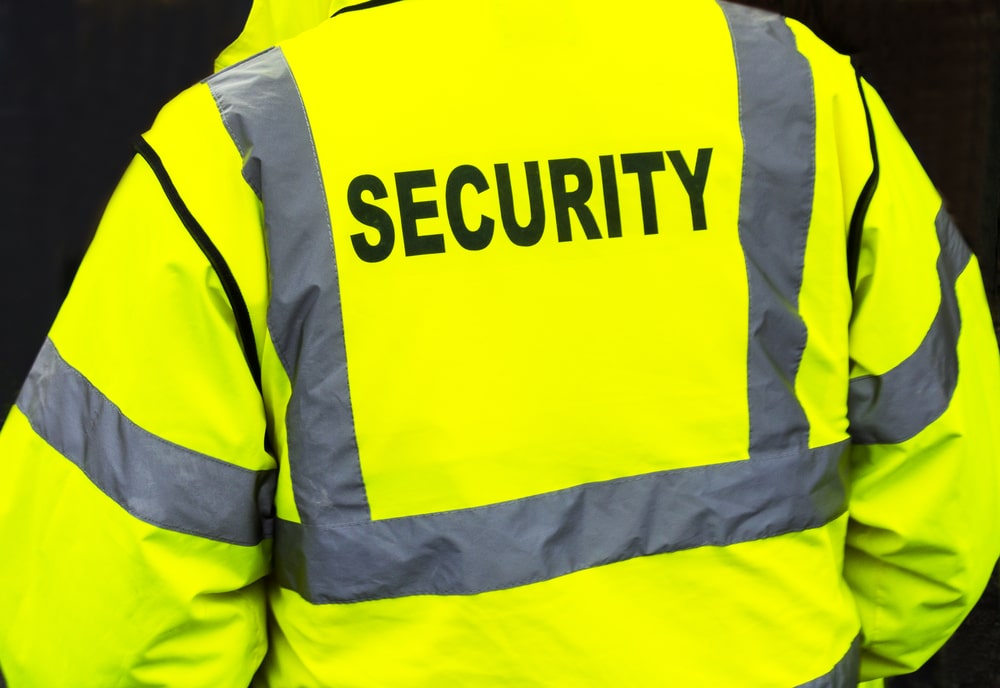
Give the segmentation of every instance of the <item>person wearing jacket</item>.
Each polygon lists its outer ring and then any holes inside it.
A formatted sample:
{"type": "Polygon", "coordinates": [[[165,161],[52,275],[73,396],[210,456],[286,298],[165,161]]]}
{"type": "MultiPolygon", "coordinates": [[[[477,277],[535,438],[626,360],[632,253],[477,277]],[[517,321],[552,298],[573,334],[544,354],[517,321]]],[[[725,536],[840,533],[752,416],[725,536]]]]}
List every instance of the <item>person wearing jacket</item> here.
{"type": "Polygon", "coordinates": [[[168,104],[141,143],[0,438],[0,666],[10,686],[687,686],[839,688],[915,669],[948,638],[977,599],[999,554],[1000,364],[976,262],[878,96],[841,57],[792,20],[723,1],[590,3],[396,1],[342,5],[325,21],[198,84],[168,104]]]}

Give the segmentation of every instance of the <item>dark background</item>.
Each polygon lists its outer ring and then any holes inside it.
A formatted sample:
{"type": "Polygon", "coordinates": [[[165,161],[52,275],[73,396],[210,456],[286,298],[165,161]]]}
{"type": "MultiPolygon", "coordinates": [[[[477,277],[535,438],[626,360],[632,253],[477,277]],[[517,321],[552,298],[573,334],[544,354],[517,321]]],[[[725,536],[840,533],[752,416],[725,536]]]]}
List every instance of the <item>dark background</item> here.
{"type": "MultiPolygon", "coordinates": [[[[4,209],[0,235],[0,419],[6,414],[66,291],[107,199],[132,155],[131,142],[150,125],[159,107],[178,91],[210,73],[213,57],[238,34],[251,0],[0,0],[0,207],[4,209]]],[[[799,18],[840,51],[851,54],[861,72],[880,91],[979,257],[997,323],[1000,295],[1000,0],[745,0],[799,18]]],[[[1000,688],[1000,596],[995,578],[978,608],[944,650],[919,674],[892,682],[895,688],[1000,688]]]]}

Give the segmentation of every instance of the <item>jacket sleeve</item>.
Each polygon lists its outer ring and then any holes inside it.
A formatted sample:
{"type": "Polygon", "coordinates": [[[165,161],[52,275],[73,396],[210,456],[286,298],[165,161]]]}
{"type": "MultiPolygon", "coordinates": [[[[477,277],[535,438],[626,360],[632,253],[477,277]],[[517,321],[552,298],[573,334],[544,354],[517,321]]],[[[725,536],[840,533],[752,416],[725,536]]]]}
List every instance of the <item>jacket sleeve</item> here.
{"type": "Polygon", "coordinates": [[[854,304],[850,334],[851,368],[849,415],[853,447],[850,466],[850,511],[845,574],[857,600],[863,631],[862,679],[912,672],[928,659],[960,624],[983,590],[1000,551],[1000,360],[978,266],[915,157],[876,94],[863,82],[875,167],[852,223],[853,255],[855,259],[854,304]]]}
{"type": "Polygon", "coordinates": [[[238,337],[233,306],[217,271],[190,232],[182,211],[209,225],[224,215],[249,238],[233,270],[259,329],[266,277],[249,272],[253,257],[263,263],[256,199],[234,184],[230,191],[217,181],[240,172],[237,152],[213,153],[214,140],[228,140],[211,119],[212,103],[200,86],[169,107],[149,139],[165,145],[163,160],[150,148],[130,166],[113,197],[67,299],[0,434],[0,459],[4,468],[0,496],[0,665],[11,688],[145,686],[246,687],[266,651],[264,580],[270,565],[270,515],[276,463],[265,449],[266,413],[238,337]]]}

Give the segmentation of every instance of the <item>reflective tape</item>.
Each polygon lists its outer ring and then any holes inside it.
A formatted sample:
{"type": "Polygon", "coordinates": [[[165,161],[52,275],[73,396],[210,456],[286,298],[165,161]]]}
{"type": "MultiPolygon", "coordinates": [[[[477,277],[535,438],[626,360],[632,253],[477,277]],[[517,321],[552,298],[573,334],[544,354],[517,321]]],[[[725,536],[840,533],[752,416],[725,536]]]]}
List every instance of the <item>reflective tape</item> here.
{"type": "Polygon", "coordinates": [[[272,49],[234,68],[219,73],[206,81],[215,99],[226,126],[242,156],[244,177],[261,199],[265,215],[271,283],[268,324],[276,349],[293,388],[286,414],[291,479],[298,511],[304,522],[334,524],[371,518],[360,468],[349,387],[338,278],[329,210],[311,132],[298,88],[280,49],[272,49]]]}
{"type": "Polygon", "coordinates": [[[847,653],[834,667],[828,674],[796,687],[797,688],[857,688],[859,682],[861,639],[859,635],[853,642],[847,653]]]}
{"type": "Polygon", "coordinates": [[[943,207],[936,217],[936,226],[940,247],[937,269],[941,292],[939,309],[923,341],[907,359],[883,375],[862,377],[849,381],[849,431],[855,443],[864,445],[900,443],[912,438],[942,415],[948,407],[957,384],[958,372],[957,349],[961,323],[955,283],[970,261],[972,254],[943,207]]]}
{"type": "Polygon", "coordinates": [[[815,175],[815,107],[812,74],[808,60],[797,51],[794,35],[780,16],[720,0],[732,33],[739,85],[740,120],[744,151],[739,217],[739,234],[746,261],[749,284],[749,327],[748,382],[751,457],[808,447],[809,423],[795,393],[795,381],[807,337],[806,327],[797,310],[803,275],[806,242],[811,221],[815,175]]]}
{"type": "Polygon", "coordinates": [[[51,340],[46,340],[16,403],[36,433],[47,443],[81,469],[96,486],[129,513],[142,521],[170,530],[239,545],[255,545],[271,535],[273,494],[276,482],[275,470],[255,471],[240,467],[167,441],[143,429],[122,414],[118,407],[61,357],[51,340]]]}
{"type": "Polygon", "coordinates": [[[475,508],[399,518],[332,526],[276,522],[274,572],[276,581],[314,603],[349,602],[417,595],[467,595],[519,586],[631,558],[707,546],[722,546],[820,527],[844,513],[847,498],[838,470],[847,442],[784,456],[681,469],[590,484],[532,497],[475,508]]]}
{"type": "Polygon", "coordinates": [[[807,419],[794,393],[794,383],[807,333],[797,307],[813,198],[815,119],[811,70],[784,21],[768,14],[720,1],[732,31],[740,88],[740,113],[745,150],[738,232],[746,257],[750,293],[748,370],[750,419],[749,460],[620,479],[477,508],[372,522],[363,483],[354,432],[335,254],[317,155],[296,83],[279,48],[207,80],[228,130],[244,158],[244,175],[264,204],[273,290],[267,321],[293,390],[287,416],[291,480],[302,524],[279,521],[276,533],[275,574],[279,583],[318,603],[430,594],[468,594],[520,585],[634,557],[701,546],[731,544],[823,525],[844,512],[844,490],[837,469],[843,446],[809,450],[807,419]]]}

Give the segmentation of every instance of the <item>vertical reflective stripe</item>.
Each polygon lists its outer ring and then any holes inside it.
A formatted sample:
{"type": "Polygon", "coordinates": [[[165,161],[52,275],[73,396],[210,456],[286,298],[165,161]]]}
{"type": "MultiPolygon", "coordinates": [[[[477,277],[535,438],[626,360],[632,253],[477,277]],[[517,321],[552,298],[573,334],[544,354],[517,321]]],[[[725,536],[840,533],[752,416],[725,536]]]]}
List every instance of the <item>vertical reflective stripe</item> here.
{"type": "Polygon", "coordinates": [[[244,176],[263,203],[267,236],[271,290],[267,324],[293,391],[286,414],[290,471],[297,506],[304,523],[340,524],[370,519],[370,511],[360,469],[348,379],[338,278],[329,213],[314,142],[298,88],[280,49],[273,49],[207,80],[226,126],[242,156],[244,176]]]}
{"type": "Polygon", "coordinates": [[[808,421],[795,393],[795,381],[807,337],[806,326],[797,311],[803,272],[806,242],[811,220],[815,174],[815,98],[810,64],[797,50],[794,35],[780,16],[719,0],[732,32],[738,74],[741,127],[745,150],[739,216],[739,236],[746,258],[749,283],[749,328],[748,383],[751,457],[804,449],[808,443],[808,421]]]}
{"type": "Polygon", "coordinates": [[[271,515],[276,478],[275,470],[253,471],[182,447],[152,434],[130,421],[114,404],[60,356],[51,340],[45,342],[16,404],[36,433],[58,452],[81,469],[96,486],[129,513],[142,521],[170,530],[240,545],[255,545],[270,536],[273,523],[271,515]]]}
{"type": "Polygon", "coordinates": [[[971,260],[971,252],[943,207],[935,220],[940,250],[937,265],[941,294],[939,309],[925,337],[915,352],[894,368],[881,376],[868,376],[851,380],[849,388],[849,404],[850,434],[856,444],[886,444],[903,442],[913,437],[944,413],[948,407],[957,384],[958,374],[958,360],[957,349],[961,323],[956,291],[956,281],[971,260]]]}
{"type": "Polygon", "coordinates": [[[828,674],[796,687],[797,688],[857,688],[859,680],[860,668],[860,658],[861,640],[859,635],[854,641],[846,654],[828,674]]]}

